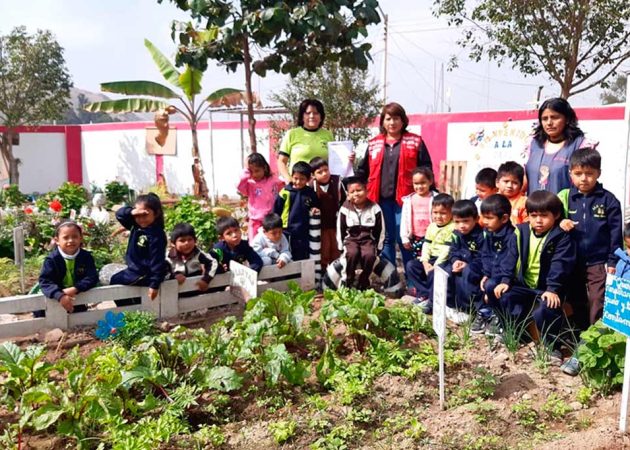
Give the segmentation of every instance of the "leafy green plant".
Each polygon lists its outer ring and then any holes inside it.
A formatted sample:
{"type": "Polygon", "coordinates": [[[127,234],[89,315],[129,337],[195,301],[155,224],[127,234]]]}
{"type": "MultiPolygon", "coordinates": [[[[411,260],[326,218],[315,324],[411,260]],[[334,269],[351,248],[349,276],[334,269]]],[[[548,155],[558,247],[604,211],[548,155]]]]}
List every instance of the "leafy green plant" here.
{"type": "Polygon", "coordinates": [[[497,408],[494,405],[479,398],[474,401],[469,407],[469,408],[473,415],[475,421],[481,425],[487,425],[490,421],[496,417],[497,408]]]}
{"type": "Polygon", "coordinates": [[[177,223],[188,223],[194,227],[198,243],[201,248],[211,248],[217,239],[216,228],[216,218],[205,201],[201,200],[197,200],[191,196],[183,196],[174,206],[165,209],[165,225],[167,229],[172,229],[177,223]]]}
{"type": "Polygon", "coordinates": [[[127,204],[131,203],[131,198],[132,192],[127,183],[121,182],[115,180],[110,182],[105,185],[105,193],[107,200],[107,206],[110,207],[114,205],[126,203],[127,204]]]}
{"type": "Polygon", "coordinates": [[[588,407],[591,403],[593,398],[593,389],[587,386],[583,386],[578,389],[578,390],[576,394],[576,400],[584,406],[588,407]]]}
{"type": "Polygon", "coordinates": [[[518,424],[526,428],[531,429],[540,429],[544,424],[539,422],[538,412],[534,409],[532,404],[530,400],[520,400],[512,406],[512,413],[516,416],[518,424]]]}
{"type": "Polygon", "coordinates": [[[454,396],[451,397],[448,402],[451,407],[456,406],[480,399],[487,399],[494,395],[496,387],[499,383],[499,379],[486,369],[478,366],[475,370],[475,376],[463,387],[458,387],[454,396]]]}
{"type": "Polygon", "coordinates": [[[11,184],[0,188],[0,207],[19,207],[27,201],[27,196],[21,193],[17,184],[11,184]]]}
{"type": "Polygon", "coordinates": [[[216,425],[204,425],[197,430],[192,436],[194,441],[197,445],[199,450],[208,448],[208,446],[219,447],[225,443],[226,439],[220,427],[216,425]]]}
{"type": "Polygon", "coordinates": [[[571,407],[561,398],[556,395],[558,394],[551,393],[541,408],[541,411],[546,414],[549,419],[556,419],[554,420],[562,419],[571,411],[571,407]]]}
{"type": "Polygon", "coordinates": [[[625,358],[625,352],[626,338],[622,335],[607,327],[600,320],[581,334],[582,344],[578,349],[578,358],[581,369],[580,374],[585,384],[590,387],[599,391],[602,395],[606,395],[623,384],[623,370],[625,358]]]}
{"type": "Polygon", "coordinates": [[[519,349],[522,342],[525,337],[528,336],[527,329],[528,324],[530,321],[530,314],[528,314],[527,318],[523,320],[515,317],[508,313],[499,313],[503,330],[502,336],[501,336],[503,344],[510,354],[515,355],[519,349]]]}
{"type": "Polygon", "coordinates": [[[88,203],[88,191],[81,185],[69,181],[63,183],[56,191],[52,191],[37,199],[36,204],[41,211],[46,211],[49,207],[49,203],[57,199],[61,204],[62,209],[60,213],[61,217],[69,217],[72,209],[78,212],[84,204],[88,203]]]}
{"type": "Polygon", "coordinates": [[[346,325],[349,334],[352,338],[358,351],[364,351],[366,346],[368,333],[374,333],[383,324],[388,312],[385,306],[385,297],[372,290],[362,291],[343,287],[336,291],[326,290],[324,294],[325,301],[320,311],[320,316],[322,320],[329,322],[337,320],[346,325]]]}
{"type": "Polygon", "coordinates": [[[277,444],[282,444],[286,442],[292,438],[295,434],[297,425],[296,421],[292,420],[280,420],[282,421],[273,422],[269,424],[268,429],[272,433],[274,440],[277,444]]]}
{"type": "Polygon", "coordinates": [[[111,337],[114,341],[119,343],[129,350],[135,343],[146,336],[152,336],[157,334],[157,329],[155,325],[155,318],[151,313],[144,311],[126,311],[124,313],[125,325],[115,334],[111,337]]]}

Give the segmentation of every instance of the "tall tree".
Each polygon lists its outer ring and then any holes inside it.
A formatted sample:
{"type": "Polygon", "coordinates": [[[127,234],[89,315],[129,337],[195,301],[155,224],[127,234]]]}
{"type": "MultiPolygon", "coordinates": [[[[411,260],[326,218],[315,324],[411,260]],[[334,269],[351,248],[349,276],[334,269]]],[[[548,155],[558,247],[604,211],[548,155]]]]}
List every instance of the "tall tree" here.
{"type": "Polygon", "coordinates": [[[545,73],[560,86],[560,96],[566,98],[598,86],[606,87],[609,77],[614,76],[620,65],[630,57],[630,26],[630,1],[622,0],[484,0],[473,2],[462,0],[434,0],[435,14],[447,16],[450,25],[466,26],[458,43],[470,50],[469,57],[477,62],[484,56],[501,63],[507,60],[525,75],[534,75],[545,73]]]}
{"type": "Polygon", "coordinates": [[[255,120],[253,108],[252,77],[253,72],[263,77],[269,70],[294,76],[303,70],[314,71],[325,61],[335,61],[346,67],[367,69],[371,44],[360,41],[367,36],[367,25],[380,23],[377,0],[327,0],[261,0],[233,2],[222,0],[169,0],[183,10],[189,12],[196,23],[173,22],[173,36],[178,42],[179,50],[176,60],[178,64],[190,64],[202,71],[207,65],[207,59],[213,59],[224,65],[228,71],[234,71],[243,64],[245,75],[246,99],[248,113],[250,146],[252,151],[256,151],[255,120]],[[215,40],[204,40],[203,31],[219,28],[219,37],[215,40]]]}
{"type": "Polygon", "coordinates": [[[615,79],[610,85],[608,89],[601,93],[600,98],[603,104],[625,103],[626,99],[627,91],[626,93],[627,85],[627,75],[618,75],[615,79]]]}
{"type": "MultiPolygon", "coordinates": [[[[181,95],[169,87],[152,81],[124,81],[101,83],[101,91],[144,97],[135,97],[91,103],[85,105],[85,109],[92,112],[119,113],[128,112],[156,112],[155,122],[160,134],[156,139],[162,146],[168,133],[169,114],[179,113],[185,118],[191,127],[192,139],[192,155],[194,163],[192,169],[194,184],[193,192],[197,196],[208,197],[208,190],[202,163],[200,157],[197,127],[205,112],[212,106],[228,105],[233,106],[240,103],[243,91],[227,88],[219,89],[201,100],[197,97],[201,92],[201,84],[203,71],[186,64],[184,71],[180,73],[166,57],[149,41],[145,39],[145,44],[161,74],[174,88],[181,90],[181,95]],[[176,106],[172,104],[173,99],[179,101],[176,106]]],[[[213,37],[208,34],[208,38],[213,37]]]]}
{"type": "Polygon", "coordinates": [[[27,125],[36,125],[61,118],[68,105],[69,94],[72,82],[63,57],[63,50],[50,31],[38,30],[35,34],[29,35],[24,27],[16,27],[10,34],[0,37],[0,124],[5,126],[0,143],[1,155],[9,169],[10,183],[19,185],[19,159],[13,155],[12,141],[17,127],[27,125]]]}
{"type": "Polygon", "coordinates": [[[271,99],[285,107],[295,117],[298,111],[299,103],[306,98],[313,98],[320,99],[324,105],[326,116],[325,127],[332,131],[337,140],[351,140],[356,144],[361,141],[366,141],[370,134],[370,126],[375,118],[379,113],[381,102],[378,86],[369,81],[367,72],[357,69],[341,68],[338,63],[326,62],[314,72],[300,74],[291,80],[287,87],[278,93],[272,95],[271,99]]]}

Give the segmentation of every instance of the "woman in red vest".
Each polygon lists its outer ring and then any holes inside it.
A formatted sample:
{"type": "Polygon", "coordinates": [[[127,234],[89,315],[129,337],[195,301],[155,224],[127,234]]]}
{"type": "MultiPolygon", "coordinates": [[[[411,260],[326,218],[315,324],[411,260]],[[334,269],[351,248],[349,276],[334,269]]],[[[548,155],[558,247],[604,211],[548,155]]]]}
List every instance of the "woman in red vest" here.
{"type": "Polygon", "coordinates": [[[431,168],[432,164],[430,155],[421,136],[408,132],[407,128],[409,121],[404,109],[397,103],[389,103],[383,109],[380,116],[380,134],[369,141],[367,152],[356,174],[367,179],[367,185],[368,197],[379,204],[382,210],[386,229],[386,234],[382,255],[396,266],[396,243],[397,241],[403,258],[404,265],[412,257],[411,253],[403,247],[400,236],[400,224],[402,205],[402,197],[413,193],[412,178],[412,171],[417,167],[425,166],[431,168]]]}

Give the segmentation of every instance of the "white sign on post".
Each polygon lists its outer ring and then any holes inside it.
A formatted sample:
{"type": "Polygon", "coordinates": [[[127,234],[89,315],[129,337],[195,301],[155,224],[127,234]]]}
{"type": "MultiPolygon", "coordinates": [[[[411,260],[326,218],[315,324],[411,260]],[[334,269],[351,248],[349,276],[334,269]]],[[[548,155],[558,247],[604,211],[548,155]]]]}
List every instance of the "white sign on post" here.
{"type": "Polygon", "coordinates": [[[439,374],[440,409],[444,409],[445,405],[445,384],[444,361],[444,345],[446,330],[446,303],[448,283],[448,273],[438,265],[434,265],[434,271],[433,294],[433,327],[438,337],[439,374]]]}
{"type": "Polygon", "coordinates": [[[24,242],[24,230],[22,226],[13,228],[14,257],[14,263],[20,267],[20,283],[21,291],[23,294],[25,289],[24,278],[24,261],[25,257],[24,242]]]}
{"type": "Polygon", "coordinates": [[[257,296],[257,279],[258,273],[252,269],[232,260],[229,265],[230,271],[230,292],[245,301],[246,301],[257,296]]]}

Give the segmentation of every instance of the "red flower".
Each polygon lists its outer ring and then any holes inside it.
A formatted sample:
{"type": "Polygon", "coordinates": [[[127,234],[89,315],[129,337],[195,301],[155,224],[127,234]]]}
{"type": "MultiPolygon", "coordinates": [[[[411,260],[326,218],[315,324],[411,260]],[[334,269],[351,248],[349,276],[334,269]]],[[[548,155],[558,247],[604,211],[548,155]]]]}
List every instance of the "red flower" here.
{"type": "Polygon", "coordinates": [[[33,211],[32,207],[28,206],[24,208],[24,213],[27,214],[32,214],[33,212],[33,211]]]}
{"type": "Polygon", "coordinates": [[[60,201],[56,199],[52,201],[49,204],[50,209],[57,213],[61,212],[62,208],[62,205],[60,201]]]}

